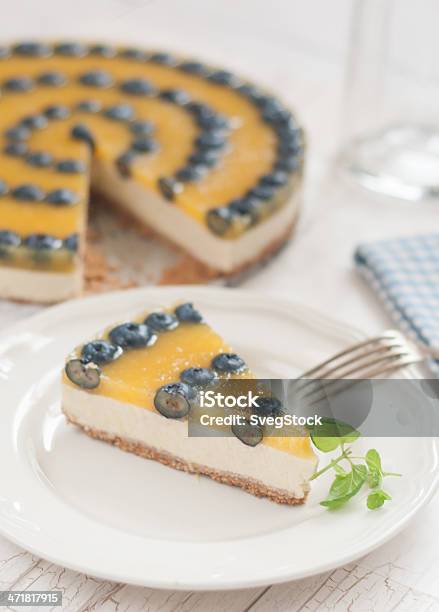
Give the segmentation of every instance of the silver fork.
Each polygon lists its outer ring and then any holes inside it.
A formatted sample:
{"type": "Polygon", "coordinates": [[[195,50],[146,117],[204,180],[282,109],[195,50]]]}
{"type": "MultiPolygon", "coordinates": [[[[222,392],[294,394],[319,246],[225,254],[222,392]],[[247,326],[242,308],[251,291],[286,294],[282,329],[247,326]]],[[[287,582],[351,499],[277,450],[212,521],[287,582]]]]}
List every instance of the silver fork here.
{"type": "Polygon", "coordinates": [[[305,398],[314,403],[318,401],[317,395],[322,393],[322,384],[325,388],[325,394],[328,388],[344,379],[351,381],[382,377],[403,367],[424,361],[429,358],[439,359],[439,350],[408,339],[397,330],[386,330],[382,335],[370,338],[355,344],[343,350],[303,373],[295,382],[297,391],[305,398]],[[316,382],[322,383],[316,386],[316,382]]]}

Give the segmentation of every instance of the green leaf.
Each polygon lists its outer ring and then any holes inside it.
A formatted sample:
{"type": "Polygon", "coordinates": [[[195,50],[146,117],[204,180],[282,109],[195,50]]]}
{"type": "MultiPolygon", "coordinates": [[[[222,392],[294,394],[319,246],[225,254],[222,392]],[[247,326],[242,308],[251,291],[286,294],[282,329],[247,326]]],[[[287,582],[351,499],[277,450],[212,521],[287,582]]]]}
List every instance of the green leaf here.
{"type": "Polygon", "coordinates": [[[334,466],[334,470],[338,476],[343,476],[347,475],[347,471],[338,464],[335,464],[334,466]]]}
{"type": "Polygon", "coordinates": [[[383,475],[380,455],[376,449],[370,449],[366,454],[366,463],[369,471],[368,480],[369,485],[371,488],[375,488],[381,485],[383,475]]]}
{"type": "Polygon", "coordinates": [[[381,485],[382,481],[382,477],[380,476],[382,475],[377,472],[369,472],[368,479],[368,481],[369,487],[373,489],[381,485]]]}
{"type": "Polygon", "coordinates": [[[363,465],[353,465],[351,471],[346,473],[346,475],[337,475],[330,488],[327,498],[321,502],[322,506],[332,509],[338,508],[343,505],[358,493],[362,487],[367,477],[367,468],[363,465]]]}
{"type": "Polygon", "coordinates": [[[310,428],[310,436],[312,441],[316,448],[323,452],[329,452],[346,443],[353,443],[361,434],[351,426],[343,422],[328,418],[322,418],[322,424],[314,426],[310,428]]]}
{"type": "Polygon", "coordinates": [[[381,457],[376,449],[371,449],[367,451],[366,456],[365,455],[367,465],[370,471],[371,469],[378,471],[382,473],[381,457]]]}
{"type": "Polygon", "coordinates": [[[391,500],[391,496],[388,493],[381,489],[378,489],[368,495],[367,502],[367,507],[372,510],[375,509],[380,508],[387,500],[391,500]]]}

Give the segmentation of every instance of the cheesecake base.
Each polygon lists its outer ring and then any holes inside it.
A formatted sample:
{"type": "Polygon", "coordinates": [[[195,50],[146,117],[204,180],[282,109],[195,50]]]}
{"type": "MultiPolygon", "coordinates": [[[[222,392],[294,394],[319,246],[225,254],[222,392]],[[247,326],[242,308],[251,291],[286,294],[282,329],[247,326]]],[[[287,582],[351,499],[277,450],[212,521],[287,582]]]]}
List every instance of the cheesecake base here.
{"type": "Polygon", "coordinates": [[[170,453],[141,443],[126,439],[83,425],[70,416],[66,416],[68,422],[77,426],[92,438],[112,444],[120,449],[137,455],[143,458],[156,461],[164,465],[187,473],[206,476],[218,482],[240,488],[254,496],[266,498],[279,504],[290,505],[300,505],[306,502],[308,492],[299,498],[286,491],[270,487],[260,481],[229,472],[222,471],[200,464],[189,462],[170,453]]]}

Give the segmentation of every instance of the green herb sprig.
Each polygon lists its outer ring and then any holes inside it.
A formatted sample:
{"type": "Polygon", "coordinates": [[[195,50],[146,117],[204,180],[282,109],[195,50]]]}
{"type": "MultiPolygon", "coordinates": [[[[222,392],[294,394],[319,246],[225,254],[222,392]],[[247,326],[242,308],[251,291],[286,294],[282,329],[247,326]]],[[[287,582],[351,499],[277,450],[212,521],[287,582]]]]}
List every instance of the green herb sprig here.
{"type": "Polygon", "coordinates": [[[310,479],[314,480],[331,469],[335,472],[335,477],[330,487],[327,497],[320,504],[329,509],[335,509],[344,505],[362,490],[365,485],[369,486],[370,491],[367,497],[367,507],[372,510],[382,507],[386,501],[391,500],[391,496],[382,487],[382,482],[385,477],[392,476],[401,476],[401,474],[383,471],[381,457],[376,449],[369,449],[364,456],[354,456],[350,445],[362,435],[350,426],[334,419],[322,419],[322,424],[310,429],[310,437],[317,449],[325,453],[340,449],[341,453],[322,469],[316,472],[310,479]]]}

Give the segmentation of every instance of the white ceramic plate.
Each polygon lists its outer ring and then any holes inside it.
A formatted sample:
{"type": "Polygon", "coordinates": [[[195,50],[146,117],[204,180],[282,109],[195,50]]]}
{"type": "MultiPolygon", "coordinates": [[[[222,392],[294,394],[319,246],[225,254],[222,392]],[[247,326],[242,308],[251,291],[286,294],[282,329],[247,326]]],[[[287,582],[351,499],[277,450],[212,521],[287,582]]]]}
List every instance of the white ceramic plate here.
{"type": "Polygon", "coordinates": [[[379,439],[366,441],[383,452],[388,470],[401,471],[405,476],[388,481],[393,501],[377,513],[365,510],[363,499],[338,512],[328,512],[318,505],[328,489],[328,480],[317,480],[305,507],[280,506],[206,479],[187,475],[95,441],[65,423],[59,407],[60,389],[59,376],[65,354],[101,327],[138,311],[181,300],[192,300],[260,376],[291,377],[358,338],[358,334],[303,307],[235,290],[181,287],[133,290],[69,302],[45,311],[21,323],[0,339],[0,532],[21,546],[51,561],[102,578],[148,586],[173,589],[223,589],[269,584],[319,573],[362,556],[400,531],[431,496],[438,482],[437,442],[432,439],[379,439]]]}

